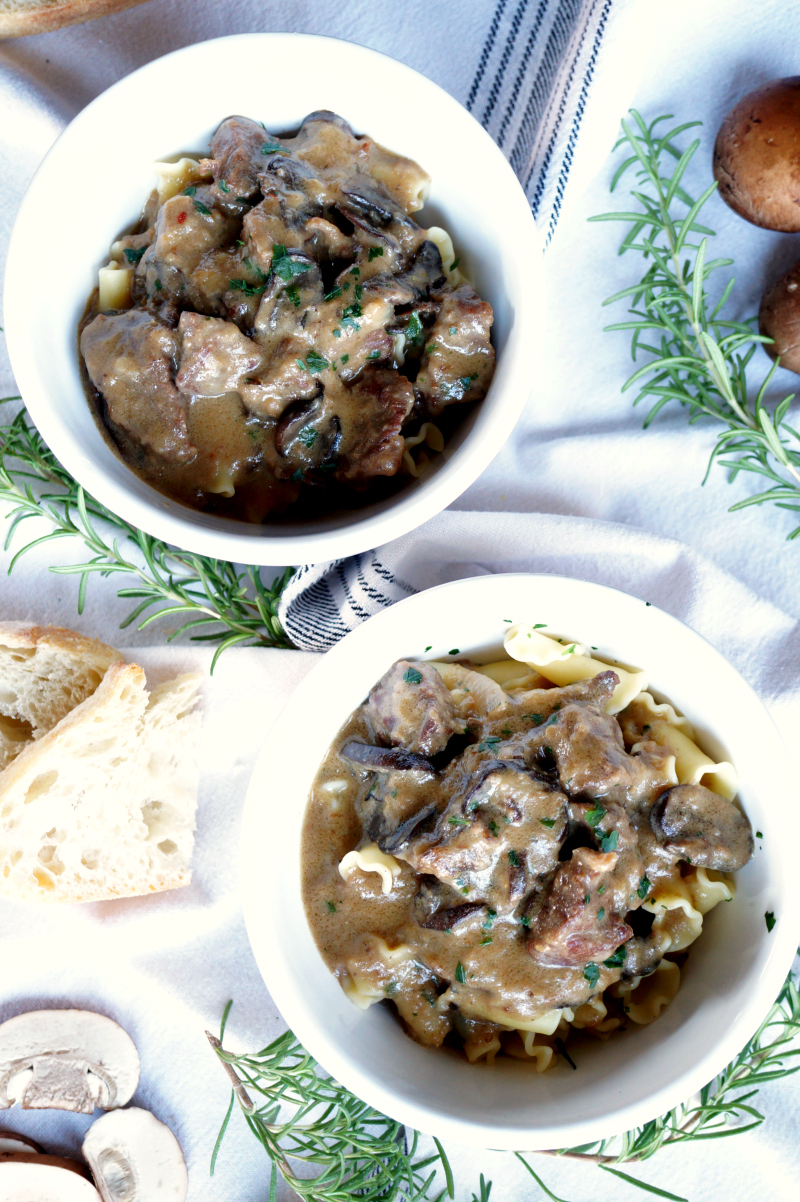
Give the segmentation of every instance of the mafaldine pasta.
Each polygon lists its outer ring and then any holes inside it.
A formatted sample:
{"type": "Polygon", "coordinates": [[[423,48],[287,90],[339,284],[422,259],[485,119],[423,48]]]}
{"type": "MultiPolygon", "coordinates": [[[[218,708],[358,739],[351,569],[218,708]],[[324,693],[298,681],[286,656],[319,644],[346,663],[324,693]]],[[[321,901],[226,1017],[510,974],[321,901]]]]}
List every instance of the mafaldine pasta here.
{"type": "Polygon", "coordinates": [[[320,952],[350,998],[363,1009],[381,1000],[391,1003],[409,1035],[426,1046],[458,1045],[470,1062],[493,1060],[499,1054],[530,1060],[541,1073],[556,1062],[573,1030],[607,1039],[614,1031],[656,1020],[678,992],[686,950],[701,934],[705,913],[734,894],[733,875],[754,853],[750,824],[735,802],[737,782],[732,764],[716,762],[698,747],[691,724],[666,701],[655,702],[645,671],[603,662],[577,642],[551,636],[538,626],[517,625],[505,635],[505,657],[492,663],[399,661],[390,668],[338,733],[315,779],[305,817],[302,863],[305,909],[320,952]]]}

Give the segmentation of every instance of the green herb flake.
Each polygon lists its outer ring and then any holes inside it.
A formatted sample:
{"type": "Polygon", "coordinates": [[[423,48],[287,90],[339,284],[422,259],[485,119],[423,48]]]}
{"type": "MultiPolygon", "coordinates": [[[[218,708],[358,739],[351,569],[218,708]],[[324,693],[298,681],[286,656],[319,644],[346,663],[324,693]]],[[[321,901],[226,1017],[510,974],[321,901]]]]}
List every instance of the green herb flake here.
{"type": "Polygon", "coordinates": [[[527,915],[523,915],[520,919],[521,924],[527,929],[531,928],[530,927],[530,919],[527,915]]]}
{"type": "Polygon", "coordinates": [[[337,298],[341,296],[342,290],[340,286],[336,285],[333,289],[324,296],[324,300],[327,302],[337,298]]]}
{"type": "Polygon", "coordinates": [[[431,991],[427,990],[421,990],[422,997],[428,1002],[431,1007],[436,1007],[436,997],[431,994],[431,991]]]}
{"type": "Polygon", "coordinates": [[[139,263],[147,248],[144,246],[140,248],[124,248],[124,255],[128,262],[134,265],[139,263]]]}
{"type": "Polygon", "coordinates": [[[360,269],[358,266],[354,266],[349,270],[349,274],[356,277],[360,276],[360,269]]]}
{"type": "Polygon", "coordinates": [[[307,369],[310,373],[317,374],[329,366],[328,360],[312,348],[308,353],[305,360],[307,369]]]}
{"type": "Polygon", "coordinates": [[[612,852],[616,850],[618,843],[619,836],[618,831],[614,830],[603,835],[603,836],[600,840],[600,849],[604,852],[612,852]]]}
{"type": "Polygon", "coordinates": [[[297,483],[302,482],[304,477],[303,470],[298,468],[291,476],[291,481],[297,483]]]}
{"type": "Polygon", "coordinates": [[[585,817],[588,824],[592,827],[597,827],[598,824],[606,814],[606,810],[596,802],[594,807],[586,813],[585,817]]]}
{"type": "Polygon", "coordinates": [[[541,724],[543,720],[543,715],[534,713],[530,714],[523,715],[524,718],[533,722],[537,726],[541,724]]]}
{"type": "Polygon", "coordinates": [[[360,325],[357,319],[363,315],[363,311],[361,306],[358,302],[355,302],[345,307],[342,314],[341,325],[356,330],[360,330],[360,325]]]}
{"type": "Polygon", "coordinates": [[[327,909],[329,912],[334,913],[336,912],[337,908],[333,901],[328,900],[326,903],[327,909]]]}
{"type": "Polygon", "coordinates": [[[192,197],[196,194],[196,185],[192,185],[187,186],[181,194],[192,197]]]}
{"type": "Polygon", "coordinates": [[[286,295],[294,306],[296,308],[300,307],[301,301],[299,290],[296,285],[291,285],[285,289],[286,295]]]}
{"type": "Polygon", "coordinates": [[[592,989],[594,989],[598,982],[600,974],[600,967],[595,963],[589,963],[584,968],[583,974],[592,989]]]}
{"type": "Polygon", "coordinates": [[[226,194],[230,192],[230,189],[226,182],[222,179],[217,182],[219,188],[226,194]]]}
{"type": "Polygon", "coordinates": [[[292,258],[285,245],[276,243],[272,247],[272,271],[285,282],[289,282],[311,269],[312,264],[292,258]]]}
{"type": "Polygon", "coordinates": [[[487,911],[487,919],[481,924],[483,929],[490,930],[496,917],[496,910],[489,908],[487,911]]]}
{"type": "Polygon", "coordinates": [[[344,365],[349,361],[349,354],[343,354],[341,357],[341,364],[344,365]]]}
{"type": "Polygon", "coordinates": [[[776,919],[775,915],[773,911],[767,911],[764,916],[768,932],[772,931],[776,923],[776,919]]]}
{"type": "Polygon", "coordinates": [[[590,903],[591,897],[590,899],[590,894],[587,892],[584,897],[584,906],[586,906],[590,903]]]}
{"type": "Polygon", "coordinates": [[[471,825],[468,819],[458,816],[450,816],[448,819],[449,824],[459,827],[465,827],[471,825]]]}
{"type": "Polygon", "coordinates": [[[488,828],[491,833],[493,837],[497,837],[499,830],[497,823],[493,818],[488,824],[488,828]]]}
{"type": "Polygon", "coordinates": [[[518,854],[514,849],[508,850],[508,859],[511,866],[515,867],[519,867],[520,865],[518,854]]]}
{"type": "Polygon", "coordinates": [[[228,281],[230,291],[240,291],[244,294],[250,296],[258,295],[264,292],[265,284],[258,285],[254,285],[242,278],[233,278],[228,281]]]}
{"type": "Polygon", "coordinates": [[[426,347],[426,354],[430,355],[434,353],[438,349],[437,344],[433,342],[426,347]]]}
{"type": "Polygon", "coordinates": [[[455,980],[461,984],[466,984],[466,974],[462,962],[458,960],[455,972],[455,980]]]}
{"type": "Polygon", "coordinates": [[[403,682],[410,684],[418,684],[422,681],[423,677],[422,673],[417,669],[411,666],[403,673],[403,682]]]}
{"type": "Polygon", "coordinates": [[[555,818],[540,818],[539,820],[541,824],[551,829],[555,826],[556,820],[555,818]]]}
{"type": "Polygon", "coordinates": [[[428,645],[425,649],[426,652],[430,651],[432,649],[432,645],[428,645]]]}
{"type": "Polygon", "coordinates": [[[205,204],[195,199],[194,202],[194,206],[197,211],[206,216],[211,216],[211,209],[206,206],[205,204]]]}
{"type": "Polygon", "coordinates": [[[454,260],[451,264],[449,269],[451,272],[456,270],[460,262],[460,257],[454,260]]]}
{"type": "Polygon", "coordinates": [[[278,154],[289,155],[290,151],[283,147],[274,138],[270,138],[261,146],[260,151],[262,155],[278,154]]]}
{"type": "Polygon", "coordinates": [[[605,908],[601,907],[597,915],[597,922],[601,922],[605,916],[605,908]]]}
{"type": "Polygon", "coordinates": [[[493,942],[493,939],[490,935],[483,938],[480,942],[480,946],[485,946],[493,942]]]}
{"type": "Polygon", "coordinates": [[[627,949],[625,944],[621,944],[609,958],[603,961],[604,966],[611,968],[618,967],[624,964],[627,958],[627,949]]]}
{"type": "Polygon", "coordinates": [[[756,831],[756,837],[760,839],[763,839],[763,835],[761,831],[756,831]]]}
{"type": "Polygon", "coordinates": [[[418,313],[413,311],[408,320],[405,331],[408,342],[413,345],[419,342],[423,332],[423,326],[418,313]]]}
{"type": "Polygon", "coordinates": [[[547,624],[543,623],[536,623],[533,625],[533,629],[535,630],[539,629],[546,628],[547,624]]]}
{"type": "Polygon", "coordinates": [[[651,883],[646,874],[642,876],[642,877],[637,888],[637,895],[642,901],[646,898],[651,888],[651,883]]]}
{"type": "Polygon", "coordinates": [[[162,285],[160,280],[156,279],[154,282],[154,287],[157,292],[162,292],[162,285]]]}
{"type": "Polygon", "coordinates": [[[369,352],[367,356],[367,360],[378,360],[381,356],[379,350],[374,350],[369,352]]]}
{"type": "Polygon", "coordinates": [[[318,436],[318,432],[310,425],[306,425],[299,430],[298,437],[305,447],[309,448],[312,447],[318,436]]]}
{"type": "Polygon", "coordinates": [[[452,649],[447,653],[451,656],[455,656],[459,654],[460,652],[458,648],[453,648],[455,649],[452,649]]]}
{"type": "Polygon", "coordinates": [[[392,980],[385,986],[383,991],[386,995],[391,996],[397,993],[399,988],[399,984],[396,980],[392,980]]]}
{"type": "Polygon", "coordinates": [[[368,261],[372,262],[375,258],[383,256],[384,252],[382,247],[370,247],[368,253],[368,261]]]}

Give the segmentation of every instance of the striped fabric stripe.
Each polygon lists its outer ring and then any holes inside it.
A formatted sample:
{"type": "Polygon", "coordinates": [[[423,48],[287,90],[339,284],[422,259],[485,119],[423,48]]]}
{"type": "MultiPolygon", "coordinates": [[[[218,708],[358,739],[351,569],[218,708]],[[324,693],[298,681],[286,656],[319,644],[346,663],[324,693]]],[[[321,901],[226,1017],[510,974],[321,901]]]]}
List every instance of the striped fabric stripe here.
{"type": "MultiPolygon", "coordinates": [[[[524,188],[547,245],[556,228],[592,82],[614,0],[498,0],[464,102],[503,149],[524,188]]],[[[285,629],[298,648],[324,652],[367,618],[415,591],[391,570],[396,553],[386,548],[343,560],[300,568],[283,594],[279,613],[285,629]]]]}

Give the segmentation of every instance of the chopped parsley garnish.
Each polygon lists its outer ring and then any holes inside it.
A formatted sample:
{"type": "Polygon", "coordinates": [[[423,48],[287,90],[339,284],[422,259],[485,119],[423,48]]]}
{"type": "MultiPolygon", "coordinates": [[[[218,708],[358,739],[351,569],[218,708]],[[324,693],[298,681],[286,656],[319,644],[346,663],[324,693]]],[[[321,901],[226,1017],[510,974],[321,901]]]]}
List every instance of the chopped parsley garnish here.
{"type": "Polygon", "coordinates": [[[336,912],[336,906],[333,901],[328,900],[326,904],[328,911],[332,913],[336,912]]]}
{"type": "Polygon", "coordinates": [[[137,265],[147,249],[145,246],[136,249],[132,248],[125,248],[124,253],[125,257],[130,264],[137,265]]]}
{"type": "Polygon", "coordinates": [[[435,996],[431,996],[430,992],[426,990],[421,990],[422,997],[428,1002],[430,1006],[434,1007],[436,1004],[436,1000],[435,996]]]}
{"type": "Polygon", "coordinates": [[[555,818],[540,818],[539,820],[541,824],[551,829],[554,827],[556,820],[555,818]]]}
{"type": "Polygon", "coordinates": [[[496,837],[498,833],[499,828],[494,818],[488,822],[488,828],[492,835],[492,836],[496,837]]]}
{"type": "Polygon", "coordinates": [[[414,310],[409,317],[406,328],[406,335],[407,339],[412,345],[417,343],[421,338],[423,331],[423,326],[418,313],[414,310]]]}
{"type": "Polygon", "coordinates": [[[422,673],[414,667],[409,667],[405,672],[403,676],[403,682],[411,684],[419,684],[423,678],[422,673]]]}
{"type": "Polygon", "coordinates": [[[501,735],[504,737],[510,737],[513,733],[512,729],[508,727],[502,727],[501,730],[501,735]]]}
{"type": "Polygon", "coordinates": [[[429,355],[433,353],[438,349],[437,345],[434,341],[426,347],[426,353],[429,355]]]}
{"type": "Polygon", "coordinates": [[[481,924],[483,929],[490,930],[496,917],[496,911],[492,909],[488,909],[486,921],[481,924]]]}
{"type": "Polygon", "coordinates": [[[341,361],[342,365],[345,365],[349,360],[349,354],[343,354],[341,357],[341,361]]]}
{"type": "Polygon", "coordinates": [[[618,831],[615,830],[610,832],[605,833],[600,840],[600,849],[604,852],[612,852],[616,850],[619,836],[618,831]]]}
{"type": "Polygon", "coordinates": [[[595,963],[589,963],[584,968],[583,974],[593,990],[597,984],[600,973],[600,967],[595,963]]]}
{"type": "Polygon", "coordinates": [[[275,154],[276,153],[287,155],[290,153],[287,149],[282,147],[274,138],[270,138],[260,148],[263,155],[275,154]]]}
{"type": "Polygon", "coordinates": [[[768,932],[771,932],[774,927],[776,923],[775,913],[771,911],[767,911],[765,914],[765,920],[768,932]]]}
{"type": "Polygon", "coordinates": [[[606,889],[606,885],[604,884],[600,886],[599,886],[597,890],[597,894],[602,894],[605,890],[606,889]]]}
{"type": "Polygon", "coordinates": [[[497,745],[501,741],[499,736],[487,736],[477,745],[476,750],[479,752],[492,751],[497,745]]]}
{"type": "Polygon", "coordinates": [[[425,649],[426,652],[431,650],[432,649],[432,645],[428,645],[425,649]]]}
{"type": "Polygon", "coordinates": [[[756,831],[756,837],[760,839],[763,839],[763,835],[761,831],[756,831]]]}
{"type": "Polygon", "coordinates": [[[194,203],[195,209],[204,215],[209,216],[211,215],[211,211],[206,205],[199,201],[195,199],[194,203]]]}
{"type": "Polygon", "coordinates": [[[451,649],[448,653],[449,655],[454,656],[459,654],[459,649],[457,648],[453,648],[455,649],[451,649]]]}
{"type": "Polygon", "coordinates": [[[372,262],[375,258],[383,256],[384,252],[382,247],[370,247],[368,253],[368,261],[372,262]]]}
{"type": "Polygon", "coordinates": [[[182,194],[188,196],[193,197],[196,192],[196,185],[189,185],[184,189],[182,194]]]}
{"type": "Polygon", "coordinates": [[[324,296],[324,301],[329,301],[337,298],[342,295],[342,290],[340,286],[336,285],[333,289],[324,296]]]}
{"type": "Polygon", "coordinates": [[[455,335],[457,332],[457,327],[449,327],[449,335],[455,335]]]}
{"type": "Polygon", "coordinates": [[[541,623],[535,623],[533,627],[534,630],[545,628],[547,624],[541,623]]]}
{"type": "Polygon", "coordinates": [[[160,280],[156,279],[154,283],[155,290],[159,292],[162,291],[162,285],[160,280]]]}
{"type": "Polygon", "coordinates": [[[367,360],[376,360],[380,358],[380,350],[374,350],[369,352],[367,356],[367,360]]]}
{"type": "Polygon", "coordinates": [[[354,266],[350,268],[349,274],[356,277],[360,276],[360,267],[354,266]]]}
{"type": "Polygon", "coordinates": [[[244,279],[229,279],[229,287],[231,291],[240,291],[248,296],[258,295],[264,291],[265,284],[257,285],[251,284],[244,279]]]}
{"type": "Polygon", "coordinates": [[[530,919],[527,915],[523,915],[520,919],[521,923],[526,929],[530,929],[530,919]]]}
{"type": "Polygon", "coordinates": [[[591,899],[590,898],[590,894],[587,892],[584,897],[584,904],[585,906],[589,904],[591,899]]]}
{"type": "Polygon", "coordinates": [[[458,961],[455,972],[455,978],[458,983],[462,984],[466,983],[466,977],[465,970],[462,963],[458,961]]]}
{"type": "Polygon", "coordinates": [[[341,330],[337,328],[333,330],[333,335],[336,339],[341,337],[341,330]]]}
{"type": "Polygon", "coordinates": [[[223,192],[228,193],[230,192],[230,189],[226,182],[222,179],[218,181],[218,186],[223,192]]]}
{"type": "Polygon", "coordinates": [[[363,287],[361,284],[357,284],[354,289],[354,293],[356,300],[361,300],[363,293],[363,287]]]}
{"type": "Polygon", "coordinates": [[[306,425],[299,430],[298,437],[303,444],[308,448],[312,447],[319,433],[310,425],[306,425]]]}
{"type": "Polygon", "coordinates": [[[327,359],[312,348],[307,354],[305,362],[306,369],[313,374],[317,374],[329,366],[327,359]]]}
{"type": "Polygon", "coordinates": [[[586,812],[586,820],[589,825],[595,828],[605,815],[606,814],[606,810],[596,802],[594,808],[586,812]]]}
{"type": "Polygon", "coordinates": [[[511,866],[515,867],[519,867],[520,863],[518,854],[514,849],[508,851],[508,859],[511,866]]]}
{"type": "Polygon", "coordinates": [[[627,949],[623,943],[609,958],[603,961],[604,965],[611,968],[620,966],[625,963],[627,956],[627,949]]]}
{"type": "Polygon", "coordinates": [[[543,716],[540,714],[527,714],[522,716],[523,717],[534,722],[535,725],[540,725],[543,720],[543,716]]]}
{"type": "Polygon", "coordinates": [[[493,942],[493,937],[489,935],[481,939],[480,946],[485,946],[493,942]]]}
{"type": "Polygon", "coordinates": [[[289,282],[298,276],[308,271],[311,267],[310,263],[297,260],[292,258],[284,245],[275,243],[272,249],[272,269],[284,282],[289,282]]]}
{"type": "MultiPolygon", "coordinates": [[[[465,391],[468,390],[470,384],[478,378],[477,373],[473,373],[472,375],[460,378],[460,383],[465,391]]],[[[436,349],[434,344],[434,349],[436,349]]]]}
{"type": "Polygon", "coordinates": [[[399,987],[399,983],[395,980],[388,983],[384,988],[384,993],[390,996],[394,995],[398,991],[399,987]]]}
{"type": "Polygon", "coordinates": [[[638,897],[643,900],[646,898],[651,888],[651,883],[646,874],[642,876],[642,877],[637,888],[638,897]]]}
{"type": "Polygon", "coordinates": [[[599,923],[605,916],[605,908],[601,907],[597,915],[597,919],[599,923]]]}
{"type": "Polygon", "coordinates": [[[301,300],[298,287],[295,285],[291,285],[285,289],[287,296],[296,308],[300,306],[301,300]]]}
{"type": "Polygon", "coordinates": [[[250,198],[246,196],[239,196],[241,195],[235,197],[236,201],[246,204],[250,202],[250,198]]]}
{"type": "Polygon", "coordinates": [[[292,482],[301,482],[303,479],[303,473],[302,469],[298,469],[292,474],[291,479],[292,482]]]}
{"type": "Polygon", "coordinates": [[[341,325],[357,330],[360,330],[360,325],[356,319],[363,315],[363,311],[359,303],[355,302],[350,305],[345,307],[342,314],[341,325]]]}
{"type": "Polygon", "coordinates": [[[469,826],[470,824],[468,819],[458,816],[449,816],[448,821],[451,825],[460,827],[469,826]]]}
{"type": "Polygon", "coordinates": [[[457,268],[460,261],[460,256],[451,263],[449,270],[453,271],[457,268]]]}

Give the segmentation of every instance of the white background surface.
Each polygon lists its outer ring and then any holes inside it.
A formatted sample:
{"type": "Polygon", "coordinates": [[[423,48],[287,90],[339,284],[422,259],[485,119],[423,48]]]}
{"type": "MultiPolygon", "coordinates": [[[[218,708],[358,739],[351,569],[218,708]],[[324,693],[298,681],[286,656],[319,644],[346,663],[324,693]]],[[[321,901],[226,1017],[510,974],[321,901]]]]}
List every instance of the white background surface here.
{"type": "MultiPolygon", "coordinates": [[[[537,566],[542,555],[561,570],[598,579],[621,575],[632,592],[666,546],[635,528],[687,544],[752,591],[747,592],[709,569],[692,576],[698,595],[671,597],[667,573],[654,601],[688,619],[728,653],[767,697],[786,736],[796,739],[800,544],[784,543],[792,516],[771,508],[729,515],[725,507],[746,493],[745,481],[729,486],[718,468],[703,490],[699,486],[713,441],[710,429],[688,428],[682,413],[663,415],[648,433],[620,389],[629,368],[626,335],[602,334],[602,325],[623,315],[600,308],[601,299],[635,279],[639,262],[617,257],[618,227],[586,224],[586,216],[609,209],[607,165],[563,220],[546,258],[550,292],[549,359],[530,366],[536,392],[515,434],[493,465],[457,504],[461,562],[498,568],[514,558],[500,537],[504,528],[527,532],[513,562],[537,566]],[[623,524],[613,536],[600,524],[593,561],[590,524],[468,516],[479,510],[567,515],[623,524]],[[735,628],[740,621],[770,669],[759,677],[735,628]]],[[[112,1013],[138,1042],[144,1073],[137,1099],[173,1126],[189,1158],[192,1202],[248,1202],[267,1197],[264,1156],[241,1122],[232,1124],[213,1182],[205,1176],[215,1131],[227,1104],[226,1080],[204,1045],[203,1027],[215,1023],[228,996],[236,999],[230,1031],[241,1048],[264,1045],[281,1027],[243,937],[236,887],[238,812],[252,761],[266,726],[314,657],[291,653],[236,651],[223,658],[208,693],[195,883],[182,893],[122,903],[33,913],[6,902],[0,909],[0,1017],[49,1002],[85,1005],[112,1013]]],[[[0,46],[3,162],[0,255],[24,184],[58,128],[59,115],[67,118],[121,75],[159,54],[194,40],[247,29],[293,29],[352,38],[399,57],[461,96],[469,85],[494,6],[482,0],[427,3],[341,0],[223,5],[220,0],[155,0],[127,13],[80,28],[0,46]],[[48,110],[41,87],[55,98],[48,110]],[[429,33],[434,18],[443,35],[429,33]]],[[[634,102],[650,118],[664,111],[703,120],[702,144],[691,186],[706,186],[714,131],[731,103],[760,82],[797,71],[800,9],[771,1],[705,0],[705,4],[665,4],[652,43],[638,53],[651,56],[634,102]]],[[[796,1199],[800,1164],[800,1111],[796,1078],[766,1087],[758,1101],[768,1120],[760,1130],[738,1138],[666,1151],[632,1173],[694,1201],[796,1199]]],[[[163,631],[117,633],[124,611],[111,582],[94,581],[84,617],[75,616],[75,581],[47,574],[47,565],[79,554],[61,542],[22,561],[10,580],[0,577],[2,615],[68,624],[122,645],[151,644],[140,658],[155,673],[204,663],[193,649],[157,650],[163,631]]],[[[753,311],[762,288],[800,256],[800,241],[747,226],[714,198],[706,220],[718,233],[714,252],[735,258],[740,316],[753,311]]],[[[493,1180],[497,1202],[536,1197],[539,1190],[512,1157],[452,1149],[465,1197],[482,1171],[493,1180]]],[[[540,1159],[534,1165],[555,1192],[571,1202],[647,1196],[593,1168],[540,1159]]],[[[10,1112],[3,1123],[60,1147],[73,1147],[87,1120],[10,1112]]],[[[0,396],[14,389],[5,363],[0,366],[0,396]]],[[[65,229],[59,253],[79,253],[65,229]]],[[[775,388],[792,389],[796,378],[782,372],[775,388]]],[[[224,114],[224,65],[220,64],[220,112],[224,114]]]]}

